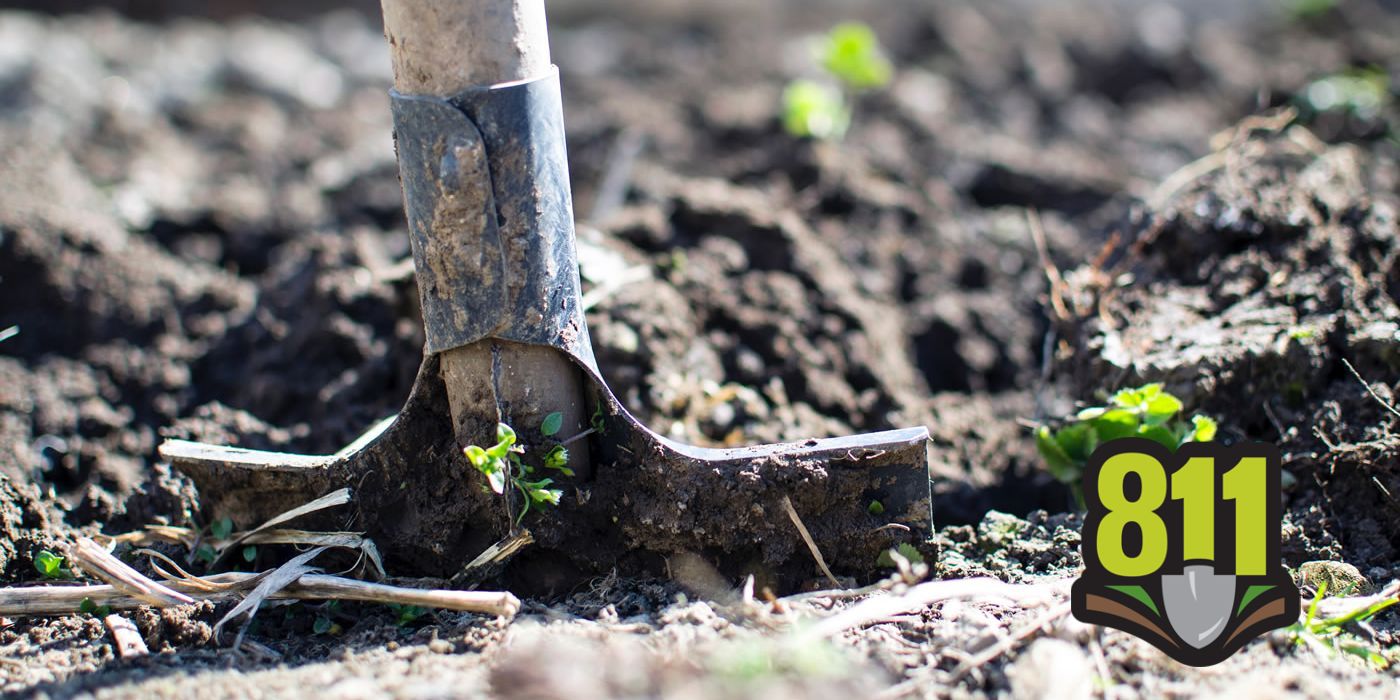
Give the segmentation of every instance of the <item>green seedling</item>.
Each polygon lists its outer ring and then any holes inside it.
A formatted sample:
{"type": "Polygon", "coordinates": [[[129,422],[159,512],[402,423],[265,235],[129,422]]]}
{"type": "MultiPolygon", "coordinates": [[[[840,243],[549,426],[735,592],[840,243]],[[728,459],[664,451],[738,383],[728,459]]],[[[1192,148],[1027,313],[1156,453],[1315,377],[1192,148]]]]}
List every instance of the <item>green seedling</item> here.
{"type": "Polygon", "coordinates": [[[874,31],[864,23],[846,22],[833,27],[823,39],[820,50],[822,67],[848,87],[856,90],[882,87],[890,82],[893,72],[893,67],[884,52],[874,31]]]}
{"type": "Polygon", "coordinates": [[[331,600],[319,607],[312,628],[315,635],[340,635],[343,631],[343,627],[332,618],[340,606],[340,600],[331,600]]]}
{"type": "Polygon", "coordinates": [[[833,27],[817,44],[817,62],[825,75],[822,80],[797,79],[788,84],[783,94],[783,126],[788,133],[799,138],[838,139],[844,135],[851,121],[851,109],[849,104],[857,92],[886,86],[892,78],[893,67],[880,45],[878,38],[870,27],[862,23],[848,22],[833,27]]]}
{"type": "Polygon", "coordinates": [[[390,604],[388,606],[396,617],[396,625],[400,627],[408,627],[428,613],[428,609],[421,607],[412,605],[390,604]]]}
{"type": "Polygon", "coordinates": [[[1363,661],[1379,670],[1389,668],[1391,661],[1379,649],[1375,643],[1347,630],[1348,625],[1354,623],[1366,623],[1378,614],[1400,602],[1400,596],[1393,593],[1372,603],[1343,614],[1328,618],[1320,618],[1317,614],[1319,606],[1326,593],[1327,581],[1321,582],[1304,619],[1285,629],[1297,646],[1308,646],[1326,654],[1341,653],[1363,661]]]}
{"type": "Polygon", "coordinates": [[[897,565],[892,553],[897,553],[912,564],[917,564],[924,563],[925,559],[913,544],[907,543],[901,543],[893,549],[883,551],[877,559],[877,565],[881,567],[890,568],[895,568],[897,565]]]}
{"type": "Polygon", "coordinates": [[[93,599],[89,598],[84,598],[79,605],[79,612],[85,614],[100,618],[105,617],[111,613],[111,607],[108,605],[97,605],[93,599]]]}
{"type": "Polygon", "coordinates": [[[838,139],[843,136],[850,123],[850,112],[843,94],[837,87],[809,80],[796,80],[789,84],[783,94],[783,124],[788,133],[798,137],[808,137],[826,140],[838,139]]]}
{"type": "Polygon", "coordinates": [[[1121,390],[1112,396],[1108,406],[1088,408],[1081,411],[1063,427],[1053,431],[1049,426],[1039,426],[1035,433],[1037,447],[1052,476],[1071,487],[1079,505],[1084,506],[1080,485],[1087,461],[1097,447],[1112,440],[1133,437],[1146,438],[1174,450],[1188,442],[1208,442],[1214,440],[1218,423],[1205,415],[1194,415],[1189,421],[1179,417],[1184,405],[1178,398],[1162,390],[1162,384],[1154,383],[1137,388],[1121,390]]]}
{"type": "Polygon", "coordinates": [[[233,521],[229,518],[225,517],[215,522],[210,525],[210,535],[214,538],[220,540],[225,540],[229,538],[233,532],[234,528],[233,521]]]}
{"type": "MultiPolygon", "coordinates": [[[[517,435],[510,426],[500,422],[497,428],[497,443],[488,449],[472,444],[463,450],[469,462],[486,477],[489,490],[500,495],[505,495],[508,486],[520,493],[524,503],[515,521],[517,526],[531,510],[539,510],[549,505],[557,506],[562,495],[562,490],[549,488],[554,483],[552,478],[531,479],[540,470],[523,462],[524,447],[517,445],[517,435]]],[[[566,476],[574,476],[574,471],[567,467],[568,453],[562,445],[555,445],[546,454],[544,461],[545,468],[557,471],[566,476]]],[[[557,433],[563,422],[561,417],[556,425],[546,436],[557,433]]],[[[555,413],[546,417],[546,427],[555,413]]]]}
{"type": "Polygon", "coordinates": [[[47,550],[39,552],[34,558],[34,567],[43,578],[53,580],[65,580],[74,578],[71,570],[65,566],[65,558],[47,550]]]}

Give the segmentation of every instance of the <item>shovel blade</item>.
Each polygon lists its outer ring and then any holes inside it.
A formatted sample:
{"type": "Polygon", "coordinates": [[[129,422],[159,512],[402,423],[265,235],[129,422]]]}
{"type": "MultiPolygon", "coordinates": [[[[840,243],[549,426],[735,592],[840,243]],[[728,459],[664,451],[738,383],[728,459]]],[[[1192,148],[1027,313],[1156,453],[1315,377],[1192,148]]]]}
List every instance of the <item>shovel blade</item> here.
{"type": "Polygon", "coordinates": [[[1162,577],[1162,591],[1166,617],[1175,632],[1189,645],[1198,649],[1209,645],[1224,631],[1231,615],[1235,597],[1236,576],[1215,574],[1213,564],[1192,564],[1184,567],[1182,574],[1166,575],[1162,577]]]}

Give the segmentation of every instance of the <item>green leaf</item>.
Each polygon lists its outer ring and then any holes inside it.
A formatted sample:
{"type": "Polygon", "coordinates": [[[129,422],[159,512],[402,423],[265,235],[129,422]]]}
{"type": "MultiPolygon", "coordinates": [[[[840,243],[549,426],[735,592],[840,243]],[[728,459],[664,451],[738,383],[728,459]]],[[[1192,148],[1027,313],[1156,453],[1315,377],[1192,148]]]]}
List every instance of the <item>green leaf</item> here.
{"type": "Polygon", "coordinates": [[[1150,401],[1162,393],[1162,385],[1158,383],[1150,383],[1137,388],[1129,388],[1118,391],[1111,399],[1111,403],[1119,407],[1140,410],[1144,409],[1150,401]]]}
{"type": "Polygon", "coordinates": [[[869,504],[867,509],[870,514],[879,516],[885,512],[885,508],[881,502],[877,500],[872,500],[869,504]]]}
{"type": "Polygon", "coordinates": [[[98,607],[92,598],[84,598],[81,602],[79,608],[79,612],[87,614],[93,614],[97,611],[98,607]]]}
{"type": "Polygon", "coordinates": [[[328,633],[331,631],[333,624],[332,620],[328,617],[322,616],[318,616],[313,623],[313,632],[318,635],[323,635],[328,633]]]}
{"type": "Polygon", "coordinates": [[[822,64],[825,69],[852,88],[860,89],[879,87],[889,83],[894,69],[881,48],[878,38],[870,27],[861,23],[849,22],[837,25],[826,35],[822,50],[822,64]]]}
{"type": "Polygon", "coordinates": [[[1207,416],[1201,415],[1197,415],[1192,418],[1193,428],[1186,441],[1193,442],[1208,442],[1214,440],[1218,430],[1218,426],[1215,420],[1207,416]]]}
{"type": "Polygon", "coordinates": [[[257,558],[257,550],[256,546],[249,545],[244,547],[242,550],[242,556],[245,561],[251,563],[257,558]]]}
{"type": "Polygon", "coordinates": [[[1054,435],[1047,426],[1039,426],[1035,433],[1036,445],[1050,472],[1057,480],[1068,483],[1077,480],[1083,466],[1076,463],[1064,450],[1057,441],[1054,435]]]}
{"type": "Polygon", "coordinates": [[[211,545],[206,543],[199,546],[195,554],[196,558],[202,561],[207,565],[213,564],[217,557],[217,553],[211,545]]]}
{"type": "Polygon", "coordinates": [[[513,441],[502,441],[484,451],[490,460],[500,460],[504,459],[508,456],[513,445],[513,441]]]}
{"type": "Polygon", "coordinates": [[[480,470],[484,468],[490,457],[484,449],[476,445],[469,445],[464,450],[465,455],[473,466],[480,470]]]}
{"type": "Polygon", "coordinates": [[[1070,425],[1062,429],[1055,434],[1055,440],[1066,454],[1081,468],[1101,441],[1093,425],[1081,423],[1070,425]]]}
{"type": "Polygon", "coordinates": [[[1171,430],[1164,426],[1143,426],[1139,433],[1140,436],[1146,438],[1164,446],[1171,450],[1175,450],[1179,444],[1180,440],[1178,436],[1171,430]]]}
{"type": "Polygon", "coordinates": [[[850,116],[843,94],[834,87],[808,80],[797,80],[789,84],[783,94],[783,124],[786,131],[795,137],[810,137],[827,140],[839,139],[849,126],[850,116]]]}
{"type": "Polygon", "coordinates": [[[566,465],[569,458],[568,450],[562,445],[557,445],[544,456],[544,467],[564,471],[568,471],[566,465]]]}
{"type": "Polygon", "coordinates": [[[542,489],[531,491],[531,497],[534,502],[538,504],[548,503],[555,506],[559,505],[562,495],[562,491],[557,489],[542,489]]]}
{"type": "Polygon", "coordinates": [[[43,577],[51,579],[61,579],[71,577],[71,573],[64,568],[64,557],[44,549],[34,556],[34,565],[36,569],[43,577]]]}
{"type": "Polygon", "coordinates": [[[1136,435],[1140,424],[1140,420],[1137,414],[1128,409],[1117,408],[1108,411],[1090,422],[1096,434],[1098,444],[1136,435]]]}
{"type": "Polygon", "coordinates": [[[562,429],[563,421],[563,416],[562,412],[552,412],[545,417],[541,425],[540,429],[543,436],[550,437],[556,434],[562,429]]]}
{"type": "Polygon", "coordinates": [[[1152,398],[1146,403],[1145,410],[1146,416],[1144,422],[1148,425],[1161,425],[1175,417],[1183,408],[1182,402],[1171,394],[1163,393],[1152,398]]]}
{"type": "Polygon", "coordinates": [[[509,425],[502,423],[498,423],[497,430],[497,435],[498,443],[505,444],[508,448],[516,443],[516,434],[509,425]]]}
{"type": "Polygon", "coordinates": [[[234,528],[234,524],[231,518],[225,517],[213,523],[210,529],[211,534],[215,539],[222,540],[228,539],[232,533],[234,528]]]}
{"type": "Polygon", "coordinates": [[[505,489],[506,481],[506,477],[503,469],[495,469],[484,472],[487,478],[489,486],[494,493],[499,494],[503,494],[505,489]]]}

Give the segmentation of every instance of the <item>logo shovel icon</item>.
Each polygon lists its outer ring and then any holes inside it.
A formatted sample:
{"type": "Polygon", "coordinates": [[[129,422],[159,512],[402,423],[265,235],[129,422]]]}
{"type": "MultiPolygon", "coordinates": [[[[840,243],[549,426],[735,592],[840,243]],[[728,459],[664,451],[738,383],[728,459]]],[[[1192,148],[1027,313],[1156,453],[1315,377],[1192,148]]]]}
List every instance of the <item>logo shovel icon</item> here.
{"type": "Polygon", "coordinates": [[[1183,574],[1162,575],[1162,595],[1166,616],[1172,628],[1187,644],[1198,649],[1206,647],[1224,631],[1232,615],[1235,598],[1236,579],[1234,575],[1215,574],[1214,563],[1196,563],[1183,566],[1183,574]]]}

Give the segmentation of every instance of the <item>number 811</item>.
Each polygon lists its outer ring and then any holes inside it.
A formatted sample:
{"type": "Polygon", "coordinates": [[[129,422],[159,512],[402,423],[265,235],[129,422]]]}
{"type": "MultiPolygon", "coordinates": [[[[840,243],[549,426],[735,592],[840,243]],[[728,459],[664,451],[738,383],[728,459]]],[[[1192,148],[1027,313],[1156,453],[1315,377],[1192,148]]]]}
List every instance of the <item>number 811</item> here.
{"type": "Polygon", "coordinates": [[[1095,454],[1085,474],[1084,490],[1089,511],[1084,534],[1086,560],[1096,555],[1100,568],[1112,575],[1125,578],[1144,577],[1161,571],[1171,556],[1177,562],[1210,561],[1226,567],[1231,554],[1236,576],[1262,576],[1268,573],[1271,561],[1277,566],[1276,550],[1279,542],[1279,462],[1276,448],[1260,443],[1230,446],[1208,443],[1186,444],[1175,455],[1150,440],[1128,439],[1108,443],[1095,454]],[[1217,529],[1233,520],[1233,533],[1217,529]]]}

